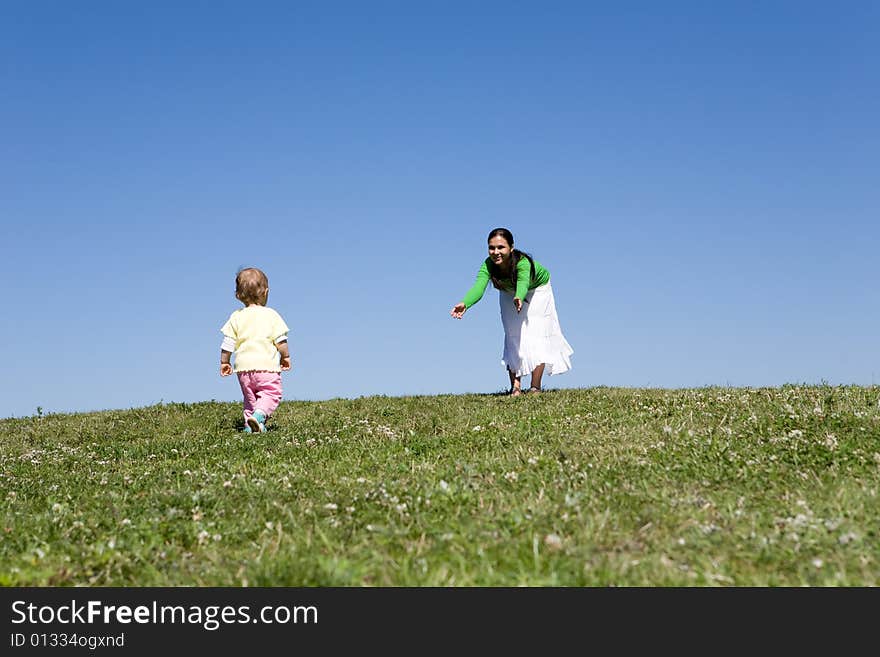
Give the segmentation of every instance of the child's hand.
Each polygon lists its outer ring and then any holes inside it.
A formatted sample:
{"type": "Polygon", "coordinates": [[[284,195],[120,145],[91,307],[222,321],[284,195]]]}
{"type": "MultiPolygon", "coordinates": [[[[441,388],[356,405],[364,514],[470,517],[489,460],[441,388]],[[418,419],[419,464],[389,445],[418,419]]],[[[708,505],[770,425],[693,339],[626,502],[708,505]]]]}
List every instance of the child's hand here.
{"type": "Polygon", "coordinates": [[[286,371],[291,369],[291,360],[289,356],[281,357],[280,362],[280,366],[282,371],[286,371]]]}
{"type": "Polygon", "coordinates": [[[220,372],[221,376],[228,376],[233,373],[233,369],[231,363],[221,363],[220,368],[220,372]]]}

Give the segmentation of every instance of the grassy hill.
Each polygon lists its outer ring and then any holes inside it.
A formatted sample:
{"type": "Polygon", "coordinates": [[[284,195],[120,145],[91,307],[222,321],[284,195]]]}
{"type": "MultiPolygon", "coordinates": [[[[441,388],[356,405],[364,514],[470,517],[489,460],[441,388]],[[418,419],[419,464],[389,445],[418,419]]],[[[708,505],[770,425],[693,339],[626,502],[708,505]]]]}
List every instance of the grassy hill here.
{"type": "Polygon", "coordinates": [[[599,388],[552,391],[513,399],[500,395],[376,397],[318,402],[284,401],[263,435],[242,434],[239,403],[167,404],[119,411],[0,420],[0,584],[7,586],[436,586],[876,586],[880,581],[880,387],[785,386],[778,388],[705,388],[676,390],[599,388]]]}

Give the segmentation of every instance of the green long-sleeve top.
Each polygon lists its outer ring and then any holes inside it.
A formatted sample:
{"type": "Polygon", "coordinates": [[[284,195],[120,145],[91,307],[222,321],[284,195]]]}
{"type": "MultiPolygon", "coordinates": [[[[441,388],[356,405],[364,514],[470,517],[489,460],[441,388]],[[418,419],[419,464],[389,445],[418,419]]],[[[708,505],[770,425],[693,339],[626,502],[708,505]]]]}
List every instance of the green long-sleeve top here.
{"type": "MultiPolygon", "coordinates": [[[[550,281],[550,272],[533,259],[535,267],[534,277],[531,277],[531,266],[527,257],[521,257],[517,264],[517,282],[514,296],[523,300],[529,291],[550,281]]],[[[461,301],[469,308],[478,302],[482,297],[487,286],[491,279],[489,271],[489,267],[491,260],[487,257],[479,270],[474,284],[461,301]]],[[[509,283],[504,286],[507,291],[514,292],[513,288],[509,283]]]]}

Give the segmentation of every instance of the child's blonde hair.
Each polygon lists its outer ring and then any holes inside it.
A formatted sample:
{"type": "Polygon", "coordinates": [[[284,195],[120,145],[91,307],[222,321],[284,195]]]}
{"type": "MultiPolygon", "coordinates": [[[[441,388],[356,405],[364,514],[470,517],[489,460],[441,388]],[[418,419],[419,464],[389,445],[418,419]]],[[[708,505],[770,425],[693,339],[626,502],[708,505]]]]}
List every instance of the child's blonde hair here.
{"type": "Polygon", "coordinates": [[[268,294],[268,279],[265,273],[259,269],[255,268],[244,268],[237,273],[236,280],[236,298],[246,305],[255,304],[265,306],[267,302],[268,294]]]}

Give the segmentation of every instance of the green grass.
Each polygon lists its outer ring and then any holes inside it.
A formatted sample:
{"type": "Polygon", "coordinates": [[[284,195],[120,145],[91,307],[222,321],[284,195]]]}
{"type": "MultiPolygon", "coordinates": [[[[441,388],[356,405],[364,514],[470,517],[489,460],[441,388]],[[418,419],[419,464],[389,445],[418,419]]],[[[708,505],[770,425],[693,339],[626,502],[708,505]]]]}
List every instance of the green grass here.
{"type": "Polygon", "coordinates": [[[13,586],[876,586],[880,580],[880,387],[786,386],[778,388],[705,388],[676,390],[600,388],[551,391],[513,399],[500,395],[448,395],[282,403],[264,435],[242,434],[239,403],[164,404],[131,410],[0,420],[0,585],[13,586]]]}

